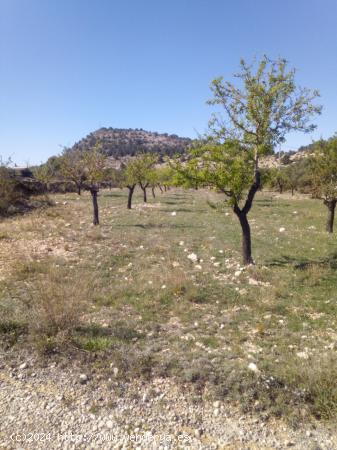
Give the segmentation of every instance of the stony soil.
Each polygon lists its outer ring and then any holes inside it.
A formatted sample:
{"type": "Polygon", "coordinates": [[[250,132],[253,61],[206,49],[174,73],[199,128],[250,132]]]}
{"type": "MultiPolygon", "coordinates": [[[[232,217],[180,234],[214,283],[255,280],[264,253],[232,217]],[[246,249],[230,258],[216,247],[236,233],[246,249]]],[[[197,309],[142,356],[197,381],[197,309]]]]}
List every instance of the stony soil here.
{"type": "Polygon", "coordinates": [[[207,390],[198,396],[187,386],[177,385],[173,379],[159,379],[126,382],[116,373],[109,378],[104,372],[84,370],[84,363],[46,360],[42,361],[31,356],[10,358],[2,354],[0,369],[0,447],[7,449],[89,449],[93,448],[118,449],[279,449],[289,448],[312,450],[332,450],[337,448],[337,432],[323,424],[305,426],[295,431],[283,423],[243,414],[224,402],[207,400],[207,390]]]}

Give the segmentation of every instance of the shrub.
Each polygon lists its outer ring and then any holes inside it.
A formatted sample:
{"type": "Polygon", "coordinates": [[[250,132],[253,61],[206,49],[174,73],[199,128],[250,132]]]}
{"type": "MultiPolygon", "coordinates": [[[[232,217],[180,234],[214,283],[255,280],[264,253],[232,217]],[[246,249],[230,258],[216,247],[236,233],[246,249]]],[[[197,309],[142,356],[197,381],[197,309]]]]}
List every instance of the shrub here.
{"type": "Polygon", "coordinates": [[[38,278],[32,287],[29,314],[29,330],[33,337],[40,339],[39,341],[63,343],[68,342],[72,337],[73,332],[81,323],[88,304],[88,299],[90,295],[89,281],[81,274],[72,273],[69,277],[66,267],[59,268],[52,266],[42,278],[38,278]]]}
{"type": "Polygon", "coordinates": [[[4,215],[8,213],[10,206],[14,206],[20,198],[20,194],[18,190],[16,181],[11,174],[9,169],[3,165],[0,165],[0,215],[4,215]]]}

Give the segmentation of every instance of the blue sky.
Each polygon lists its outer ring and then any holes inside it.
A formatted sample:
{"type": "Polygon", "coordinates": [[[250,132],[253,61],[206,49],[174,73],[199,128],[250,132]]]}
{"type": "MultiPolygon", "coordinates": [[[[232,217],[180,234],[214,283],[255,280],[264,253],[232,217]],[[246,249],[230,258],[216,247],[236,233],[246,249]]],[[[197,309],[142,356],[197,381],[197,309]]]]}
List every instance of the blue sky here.
{"type": "Polygon", "coordinates": [[[220,75],[230,78],[237,68],[241,56],[251,61],[254,56],[286,57],[298,70],[297,79],[300,85],[320,89],[323,112],[317,120],[318,130],[311,135],[291,135],[283,148],[292,149],[322,136],[327,138],[337,130],[337,0],[102,0],[0,0],[0,156],[11,157],[19,164],[40,162],[61,151],[60,146],[69,146],[90,132],[100,127],[138,128],[193,137],[205,130],[212,108],[204,104],[210,96],[209,85],[212,79],[220,75]]]}

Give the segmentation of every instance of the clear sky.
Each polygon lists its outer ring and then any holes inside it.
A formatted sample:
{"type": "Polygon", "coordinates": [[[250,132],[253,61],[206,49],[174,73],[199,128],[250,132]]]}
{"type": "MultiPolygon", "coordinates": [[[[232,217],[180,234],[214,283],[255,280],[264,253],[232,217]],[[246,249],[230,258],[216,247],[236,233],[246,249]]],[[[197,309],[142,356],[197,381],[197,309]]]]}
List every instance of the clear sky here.
{"type": "Polygon", "coordinates": [[[69,146],[99,127],[138,128],[193,137],[205,130],[212,109],[204,103],[210,96],[209,85],[212,79],[220,75],[228,78],[237,70],[240,57],[250,59],[266,54],[272,58],[285,57],[298,69],[297,78],[300,85],[319,89],[324,110],[317,121],[318,129],[313,135],[291,135],[283,148],[292,149],[322,136],[327,138],[337,130],[337,0],[0,0],[0,156],[11,157],[19,164],[40,162],[61,151],[60,146],[69,146]]]}

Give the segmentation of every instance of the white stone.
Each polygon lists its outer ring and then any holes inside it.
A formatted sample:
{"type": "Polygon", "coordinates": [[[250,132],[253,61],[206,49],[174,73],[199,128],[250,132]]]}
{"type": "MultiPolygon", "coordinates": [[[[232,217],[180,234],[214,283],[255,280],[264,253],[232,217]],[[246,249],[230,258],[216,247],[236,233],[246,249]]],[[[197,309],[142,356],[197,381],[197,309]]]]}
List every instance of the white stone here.
{"type": "Polygon", "coordinates": [[[250,364],[249,362],[248,369],[256,373],[260,372],[256,364],[252,362],[250,364]]]}
{"type": "Polygon", "coordinates": [[[196,254],[195,253],[191,253],[186,257],[189,259],[193,262],[197,262],[198,260],[198,258],[196,254]]]}
{"type": "Polygon", "coordinates": [[[81,384],[85,384],[88,380],[88,378],[86,374],[81,374],[80,373],[79,380],[81,384]]]}

